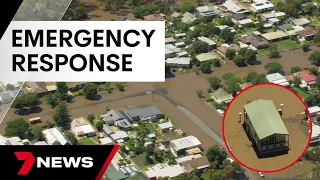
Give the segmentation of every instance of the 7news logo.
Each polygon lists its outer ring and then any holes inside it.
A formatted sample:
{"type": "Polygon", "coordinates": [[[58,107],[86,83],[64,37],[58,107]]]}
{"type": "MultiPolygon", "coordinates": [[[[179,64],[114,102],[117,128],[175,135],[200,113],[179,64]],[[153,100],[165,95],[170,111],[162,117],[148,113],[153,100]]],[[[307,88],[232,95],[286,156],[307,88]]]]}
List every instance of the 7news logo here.
{"type": "Polygon", "coordinates": [[[93,158],[91,157],[34,157],[34,155],[30,152],[14,152],[14,153],[18,160],[24,161],[24,163],[20,169],[18,173],[18,175],[27,175],[35,163],[36,163],[36,168],[55,168],[53,169],[62,168],[80,168],[78,167],[87,168],[92,168],[93,166],[93,158]]]}

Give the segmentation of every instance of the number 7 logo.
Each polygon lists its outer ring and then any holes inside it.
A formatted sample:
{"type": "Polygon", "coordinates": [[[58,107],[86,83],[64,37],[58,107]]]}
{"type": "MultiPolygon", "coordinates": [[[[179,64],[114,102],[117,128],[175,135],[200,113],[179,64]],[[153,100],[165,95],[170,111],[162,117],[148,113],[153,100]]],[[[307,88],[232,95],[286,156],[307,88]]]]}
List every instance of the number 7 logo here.
{"type": "Polygon", "coordinates": [[[18,160],[23,160],[25,161],[18,173],[18,175],[27,175],[32,167],[35,161],[35,159],[32,153],[30,152],[14,152],[18,160]]]}

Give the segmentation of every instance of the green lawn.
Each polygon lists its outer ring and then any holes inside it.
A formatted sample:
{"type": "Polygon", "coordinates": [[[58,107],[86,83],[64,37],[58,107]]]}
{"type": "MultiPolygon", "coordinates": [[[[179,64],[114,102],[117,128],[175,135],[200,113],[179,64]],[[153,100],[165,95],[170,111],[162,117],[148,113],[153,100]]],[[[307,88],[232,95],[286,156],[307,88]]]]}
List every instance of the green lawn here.
{"type": "Polygon", "coordinates": [[[90,138],[84,138],[79,141],[80,144],[87,145],[97,145],[98,141],[97,137],[94,137],[90,138]]]}
{"type": "Polygon", "coordinates": [[[286,49],[290,49],[299,48],[301,47],[301,44],[300,44],[295,41],[290,39],[285,39],[287,40],[284,40],[276,42],[277,45],[282,47],[286,49]]]}
{"type": "Polygon", "coordinates": [[[147,123],[146,122],[145,127],[150,130],[151,133],[156,133],[157,131],[156,127],[151,123],[147,123]]]}
{"type": "Polygon", "coordinates": [[[264,56],[268,55],[268,50],[266,49],[261,49],[257,51],[259,56],[264,56]]]}
{"type": "Polygon", "coordinates": [[[293,88],[302,99],[306,99],[309,95],[309,94],[299,88],[293,87],[295,88],[293,88]]]}

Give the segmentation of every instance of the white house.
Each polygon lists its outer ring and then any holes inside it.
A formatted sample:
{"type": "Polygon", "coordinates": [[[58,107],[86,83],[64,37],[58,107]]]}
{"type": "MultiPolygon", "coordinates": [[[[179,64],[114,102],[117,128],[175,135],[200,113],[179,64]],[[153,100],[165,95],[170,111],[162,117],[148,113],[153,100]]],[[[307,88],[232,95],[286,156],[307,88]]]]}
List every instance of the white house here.
{"type": "Polygon", "coordinates": [[[124,131],[117,131],[112,134],[110,134],[110,137],[115,141],[122,140],[120,141],[125,141],[129,139],[129,138],[128,134],[124,131]]]}
{"type": "Polygon", "coordinates": [[[231,102],[231,101],[233,98],[234,97],[230,94],[226,92],[221,88],[219,88],[219,89],[215,91],[212,93],[211,94],[213,100],[220,104],[221,103],[227,103],[231,102]]]}
{"type": "Polygon", "coordinates": [[[63,145],[70,144],[70,143],[66,136],[56,128],[49,128],[51,129],[47,129],[43,131],[42,132],[46,141],[49,145],[63,145]]]}
{"type": "Polygon", "coordinates": [[[190,68],[190,64],[191,60],[189,57],[177,57],[173,58],[169,58],[166,60],[167,64],[168,65],[173,68],[190,68]]]}
{"type": "Polygon", "coordinates": [[[320,142],[320,126],[313,124],[312,127],[312,133],[311,137],[310,144],[315,144],[320,142]]]}
{"type": "Polygon", "coordinates": [[[212,16],[217,14],[217,9],[213,6],[200,6],[202,7],[197,7],[196,9],[198,13],[202,16],[212,16]]]}
{"type": "Polygon", "coordinates": [[[277,84],[284,86],[289,86],[290,84],[288,78],[287,78],[279,73],[275,73],[271,74],[268,74],[266,77],[267,80],[272,83],[277,84]]]}
{"type": "Polygon", "coordinates": [[[173,129],[174,127],[172,123],[171,122],[168,122],[164,123],[158,124],[158,127],[159,131],[163,132],[167,132],[173,129]]]}
{"type": "Polygon", "coordinates": [[[274,6],[275,7],[270,1],[264,0],[254,0],[254,1],[251,5],[252,10],[255,12],[260,13],[274,10],[274,6]]]}
{"type": "Polygon", "coordinates": [[[99,139],[101,145],[112,145],[113,144],[113,140],[111,138],[107,137],[99,139]]]}
{"type": "Polygon", "coordinates": [[[186,137],[185,137],[173,140],[170,141],[170,148],[172,152],[175,156],[178,156],[180,152],[184,151],[182,150],[187,150],[189,149],[198,147],[201,148],[201,142],[194,136],[188,136],[186,137]]]}
{"type": "Polygon", "coordinates": [[[177,176],[183,173],[184,173],[184,168],[182,166],[178,165],[176,165],[170,166],[166,164],[158,164],[158,165],[148,168],[147,172],[146,170],[145,172],[148,178],[151,179],[156,179],[160,177],[167,177],[172,178],[177,176]]]}
{"type": "Polygon", "coordinates": [[[87,136],[89,137],[97,135],[94,129],[91,124],[82,117],[79,118],[73,119],[71,123],[71,129],[74,134],[80,137],[83,136],[87,136]]]}
{"type": "Polygon", "coordinates": [[[191,23],[195,21],[196,20],[197,20],[196,16],[190,13],[190,12],[186,12],[182,15],[183,17],[181,19],[182,22],[187,23],[191,23]]]}
{"type": "Polygon", "coordinates": [[[1,135],[0,136],[0,145],[23,145],[22,140],[18,137],[12,137],[8,138],[1,135]]]}
{"type": "Polygon", "coordinates": [[[226,0],[224,4],[222,6],[226,8],[229,11],[233,13],[244,13],[248,12],[248,9],[245,7],[239,4],[237,1],[233,0],[226,0]]]}
{"type": "Polygon", "coordinates": [[[0,93],[0,100],[3,104],[7,104],[12,102],[13,99],[17,96],[23,95],[25,93],[23,89],[17,89],[19,90],[7,91],[0,93]]]}
{"type": "Polygon", "coordinates": [[[318,106],[312,106],[314,107],[309,107],[308,109],[311,116],[314,117],[318,115],[319,113],[320,115],[320,107],[318,106]]]}
{"type": "Polygon", "coordinates": [[[202,36],[197,38],[199,39],[197,40],[199,40],[208,44],[209,45],[209,49],[211,50],[216,48],[216,42],[215,42],[212,40],[206,37],[202,36]]]}

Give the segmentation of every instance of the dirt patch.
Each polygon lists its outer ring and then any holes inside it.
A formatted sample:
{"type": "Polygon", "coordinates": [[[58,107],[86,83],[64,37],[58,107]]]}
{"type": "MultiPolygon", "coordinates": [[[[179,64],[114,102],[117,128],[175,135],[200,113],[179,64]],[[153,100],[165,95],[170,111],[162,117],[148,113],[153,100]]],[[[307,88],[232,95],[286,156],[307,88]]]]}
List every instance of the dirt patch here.
{"type": "Polygon", "coordinates": [[[233,155],[241,162],[249,167],[259,170],[269,171],[283,168],[289,165],[297,159],[303,152],[308,143],[309,133],[308,134],[309,126],[305,124],[301,124],[301,119],[304,117],[299,114],[304,111],[304,105],[293,93],[286,89],[273,85],[266,84],[251,88],[238,96],[233,102],[226,113],[225,126],[225,136],[228,143],[232,150],[233,155]],[[280,104],[284,104],[283,109],[283,115],[284,123],[290,135],[290,139],[289,139],[291,148],[287,154],[268,158],[258,158],[254,150],[251,146],[248,138],[243,128],[242,123],[238,123],[239,117],[238,113],[243,111],[243,105],[250,101],[254,100],[257,99],[261,99],[272,100],[277,108],[280,108],[280,104]]]}

